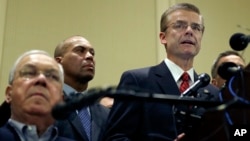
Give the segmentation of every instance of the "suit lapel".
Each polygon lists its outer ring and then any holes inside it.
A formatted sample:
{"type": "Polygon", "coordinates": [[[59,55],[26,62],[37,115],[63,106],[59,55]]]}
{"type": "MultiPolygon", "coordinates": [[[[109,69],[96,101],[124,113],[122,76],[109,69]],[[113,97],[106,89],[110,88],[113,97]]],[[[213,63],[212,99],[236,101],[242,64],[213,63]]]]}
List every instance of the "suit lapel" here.
{"type": "MultiPolygon", "coordinates": [[[[88,138],[86,133],[85,132],[82,124],[81,121],[76,112],[74,112],[71,114],[70,115],[68,119],[69,122],[72,126],[77,132],[81,137],[83,139],[87,141],[88,141],[88,138]]],[[[74,95],[70,95],[70,93],[74,93],[74,91],[70,89],[69,89],[67,85],[65,85],[64,88],[63,92],[64,94],[64,100],[67,101],[71,99],[72,99],[72,97],[76,96],[74,95]],[[68,95],[67,93],[68,91],[68,95]]]]}
{"type": "Polygon", "coordinates": [[[90,108],[90,112],[92,113],[91,116],[91,126],[92,132],[90,133],[92,133],[91,137],[92,135],[92,140],[97,140],[98,138],[98,136],[101,131],[102,125],[100,124],[102,124],[100,120],[101,118],[97,116],[101,116],[96,113],[98,113],[98,109],[94,107],[98,105],[94,104],[95,105],[91,105],[90,108]],[[96,112],[91,112],[94,111],[96,112]]]}
{"type": "Polygon", "coordinates": [[[70,115],[69,120],[69,121],[72,125],[74,129],[75,127],[75,129],[81,136],[84,140],[88,140],[86,133],[84,131],[84,127],[83,129],[82,124],[79,117],[77,115],[75,111],[74,113],[70,115]]]}
{"type": "MultiPolygon", "coordinates": [[[[163,93],[166,94],[180,95],[179,89],[169,69],[166,65],[164,61],[163,60],[160,64],[154,67],[154,72],[156,80],[157,83],[162,90],[163,93]]],[[[194,72],[194,81],[198,80],[198,76],[196,72],[194,72]]]]}
{"type": "Polygon", "coordinates": [[[178,91],[178,87],[170,71],[166,65],[164,61],[162,62],[154,68],[154,70],[156,81],[159,86],[162,90],[162,92],[165,94],[178,95],[181,93],[178,91]]]}

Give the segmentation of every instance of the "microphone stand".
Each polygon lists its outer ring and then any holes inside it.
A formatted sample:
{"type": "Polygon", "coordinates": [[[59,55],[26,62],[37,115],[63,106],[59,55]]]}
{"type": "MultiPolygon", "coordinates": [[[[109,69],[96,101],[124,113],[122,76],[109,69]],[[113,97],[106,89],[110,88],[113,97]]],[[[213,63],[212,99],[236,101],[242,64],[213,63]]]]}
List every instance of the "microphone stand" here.
{"type": "Polygon", "coordinates": [[[138,100],[154,102],[162,102],[170,104],[174,104],[191,105],[195,105],[200,106],[206,108],[210,108],[219,106],[221,107],[217,109],[223,110],[229,108],[249,108],[250,106],[250,104],[246,104],[239,101],[235,99],[227,101],[217,101],[201,100],[196,98],[190,97],[185,97],[187,96],[182,97],[175,95],[166,94],[150,93],[145,93],[141,92],[137,93],[126,91],[119,91],[119,90],[115,93],[106,93],[105,96],[114,98],[118,98],[124,100],[129,100],[133,99],[134,100],[138,100]],[[230,105],[226,104],[228,103],[232,103],[230,105]]]}

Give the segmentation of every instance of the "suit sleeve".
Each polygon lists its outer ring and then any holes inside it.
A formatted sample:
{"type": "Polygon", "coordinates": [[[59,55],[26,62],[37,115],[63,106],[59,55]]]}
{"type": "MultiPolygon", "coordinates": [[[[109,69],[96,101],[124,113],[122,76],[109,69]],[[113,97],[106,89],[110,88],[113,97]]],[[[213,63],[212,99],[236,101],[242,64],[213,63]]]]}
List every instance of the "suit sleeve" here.
{"type": "MultiPolygon", "coordinates": [[[[142,104],[141,103],[137,101],[120,99],[115,99],[115,101],[110,113],[107,124],[102,141],[129,141],[136,140],[139,135],[139,133],[137,133],[141,127],[140,128],[139,123],[142,118],[140,113],[142,104]]],[[[118,88],[121,88],[125,86],[135,86],[137,85],[137,81],[133,74],[128,72],[126,72],[122,75],[118,88]]]]}

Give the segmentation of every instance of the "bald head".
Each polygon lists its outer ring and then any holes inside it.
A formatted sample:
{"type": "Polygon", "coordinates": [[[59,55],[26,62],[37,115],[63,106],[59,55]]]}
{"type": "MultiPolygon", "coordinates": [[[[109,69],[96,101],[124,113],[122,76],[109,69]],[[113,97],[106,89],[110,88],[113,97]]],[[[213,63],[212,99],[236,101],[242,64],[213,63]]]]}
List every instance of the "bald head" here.
{"type": "Polygon", "coordinates": [[[72,36],[64,40],[57,45],[54,52],[54,58],[61,56],[62,56],[66,53],[68,48],[74,44],[76,42],[80,40],[83,42],[84,42],[89,45],[90,45],[89,41],[85,38],[79,35],[76,35],[72,36]]]}

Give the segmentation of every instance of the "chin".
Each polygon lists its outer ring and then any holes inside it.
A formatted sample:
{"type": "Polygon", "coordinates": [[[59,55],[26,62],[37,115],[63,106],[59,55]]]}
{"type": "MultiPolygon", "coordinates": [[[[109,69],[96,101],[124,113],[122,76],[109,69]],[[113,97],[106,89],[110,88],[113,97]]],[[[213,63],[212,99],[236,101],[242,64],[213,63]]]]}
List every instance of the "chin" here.
{"type": "Polygon", "coordinates": [[[94,75],[85,75],[77,78],[78,80],[79,81],[85,83],[91,81],[94,77],[94,75]]]}

